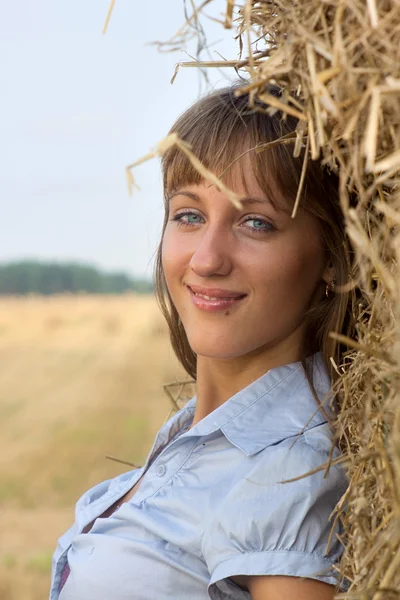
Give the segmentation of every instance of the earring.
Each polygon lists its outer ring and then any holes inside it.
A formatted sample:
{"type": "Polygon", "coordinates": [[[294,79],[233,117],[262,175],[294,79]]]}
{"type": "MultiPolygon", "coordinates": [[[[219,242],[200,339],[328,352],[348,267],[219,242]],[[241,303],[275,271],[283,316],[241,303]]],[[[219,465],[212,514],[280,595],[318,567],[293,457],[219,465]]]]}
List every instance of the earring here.
{"type": "Polygon", "coordinates": [[[326,284],[326,288],[325,292],[327,299],[329,296],[329,290],[334,291],[336,282],[335,278],[333,278],[331,282],[328,284],[326,284]]]}

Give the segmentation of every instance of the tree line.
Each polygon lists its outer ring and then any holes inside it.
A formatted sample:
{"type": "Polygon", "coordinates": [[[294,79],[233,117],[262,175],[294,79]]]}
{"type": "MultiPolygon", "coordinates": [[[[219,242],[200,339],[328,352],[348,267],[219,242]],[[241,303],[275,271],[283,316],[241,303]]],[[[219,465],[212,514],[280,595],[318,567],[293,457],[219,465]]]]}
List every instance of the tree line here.
{"type": "Polygon", "coordinates": [[[0,264],[0,295],[16,295],[35,294],[48,295],[68,292],[72,293],[117,294],[126,292],[147,293],[152,292],[153,288],[152,284],[149,280],[134,278],[122,272],[105,272],[92,266],[78,263],[47,263],[36,261],[21,261],[0,264]]]}

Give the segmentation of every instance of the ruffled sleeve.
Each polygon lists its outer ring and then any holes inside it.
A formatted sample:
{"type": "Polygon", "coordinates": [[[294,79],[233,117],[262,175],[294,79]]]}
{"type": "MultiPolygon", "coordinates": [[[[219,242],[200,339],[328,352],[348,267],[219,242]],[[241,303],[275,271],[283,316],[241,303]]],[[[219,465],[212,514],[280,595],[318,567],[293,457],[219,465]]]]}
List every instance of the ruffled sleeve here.
{"type": "MultiPolygon", "coordinates": [[[[211,576],[208,591],[211,599],[229,598],[242,599],[251,597],[229,579],[236,575],[283,575],[312,578],[334,585],[339,584],[336,572],[332,567],[340,558],[344,548],[335,535],[341,532],[341,524],[337,525],[328,552],[327,546],[333,520],[329,520],[334,507],[346,490],[348,481],[342,468],[338,466],[331,466],[328,476],[324,479],[324,469],[296,481],[282,484],[278,481],[293,478],[316,468],[328,461],[328,452],[311,446],[303,440],[298,440],[290,451],[288,445],[279,445],[253,457],[254,466],[226,495],[210,519],[203,538],[203,553],[211,576]]],[[[348,583],[338,587],[342,591],[348,589],[348,583]]]]}

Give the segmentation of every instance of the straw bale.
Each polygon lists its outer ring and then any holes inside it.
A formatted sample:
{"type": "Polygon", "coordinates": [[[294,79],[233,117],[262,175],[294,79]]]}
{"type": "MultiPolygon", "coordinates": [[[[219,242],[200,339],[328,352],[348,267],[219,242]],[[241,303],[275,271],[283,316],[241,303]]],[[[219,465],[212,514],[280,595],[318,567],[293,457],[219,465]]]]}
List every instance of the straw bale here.
{"type": "MultiPolygon", "coordinates": [[[[248,75],[241,92],[249,92],[252,102],[258,96],[270,103],[270,110],[281,110],[299,118],[294,154],[299,155],[302,147],[306,147],[305,173],[308,160],[320,160],[338,173],[340,180],[340,200],[348,233],[356,254],[355,269],[348,286],[354,289],[353,313],[356,323],[353,339],[331,333],[348,347],[340,364],[333,363],[338,375],[334,385],[338,408],[335,430],[350,484],[335,510],[344,525],[344,553],[338,569],[338,577],[345,576],[350,583],[348,591],[334,597],[384,600],[400,597],[400,195],[400,0],[240,0],[235,3],[228,0],[220,21],[226,29],[231,28],[238,42],[239,59],[196,61],[178,63],[177,67],[228,68],[248,75]],[[262,93],[267,82],[278,84],[284,91],[281,102],[262,93]],[[354,193],[357,201],[350,206],[350,196],[354,193]]],[[[211,10],[214,0],[206,0],[198,9],[194,9],[176,36],[161,46],[165,49],[180,47],[188,39],[201,35],[203,45],[206,31],[204,9],[211,10]]],[[[293,217],[302,198],[302,176],[293,217]]],[[[190,147],[181,147],[190,157],[190,147]]]]}

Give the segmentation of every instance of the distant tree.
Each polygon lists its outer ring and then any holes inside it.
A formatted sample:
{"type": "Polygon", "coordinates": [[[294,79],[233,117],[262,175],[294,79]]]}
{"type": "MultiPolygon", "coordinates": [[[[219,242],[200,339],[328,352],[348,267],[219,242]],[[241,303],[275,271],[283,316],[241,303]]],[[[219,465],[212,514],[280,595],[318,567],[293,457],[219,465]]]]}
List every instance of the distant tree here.
{"type": "Polygon", "coordinates": [[[138,293],[149,293],[153,291],[152,283],[148,280],[133,278],[122,272],[106,273],[90,265],[75,263],[47,263],[36,261],[20,261],[0,264],[0,295],[22,295],[30,293],[47,295],[67,292],[76,293],[81,292],[97,294],[118,294],[130,291],[138,293]]]}

